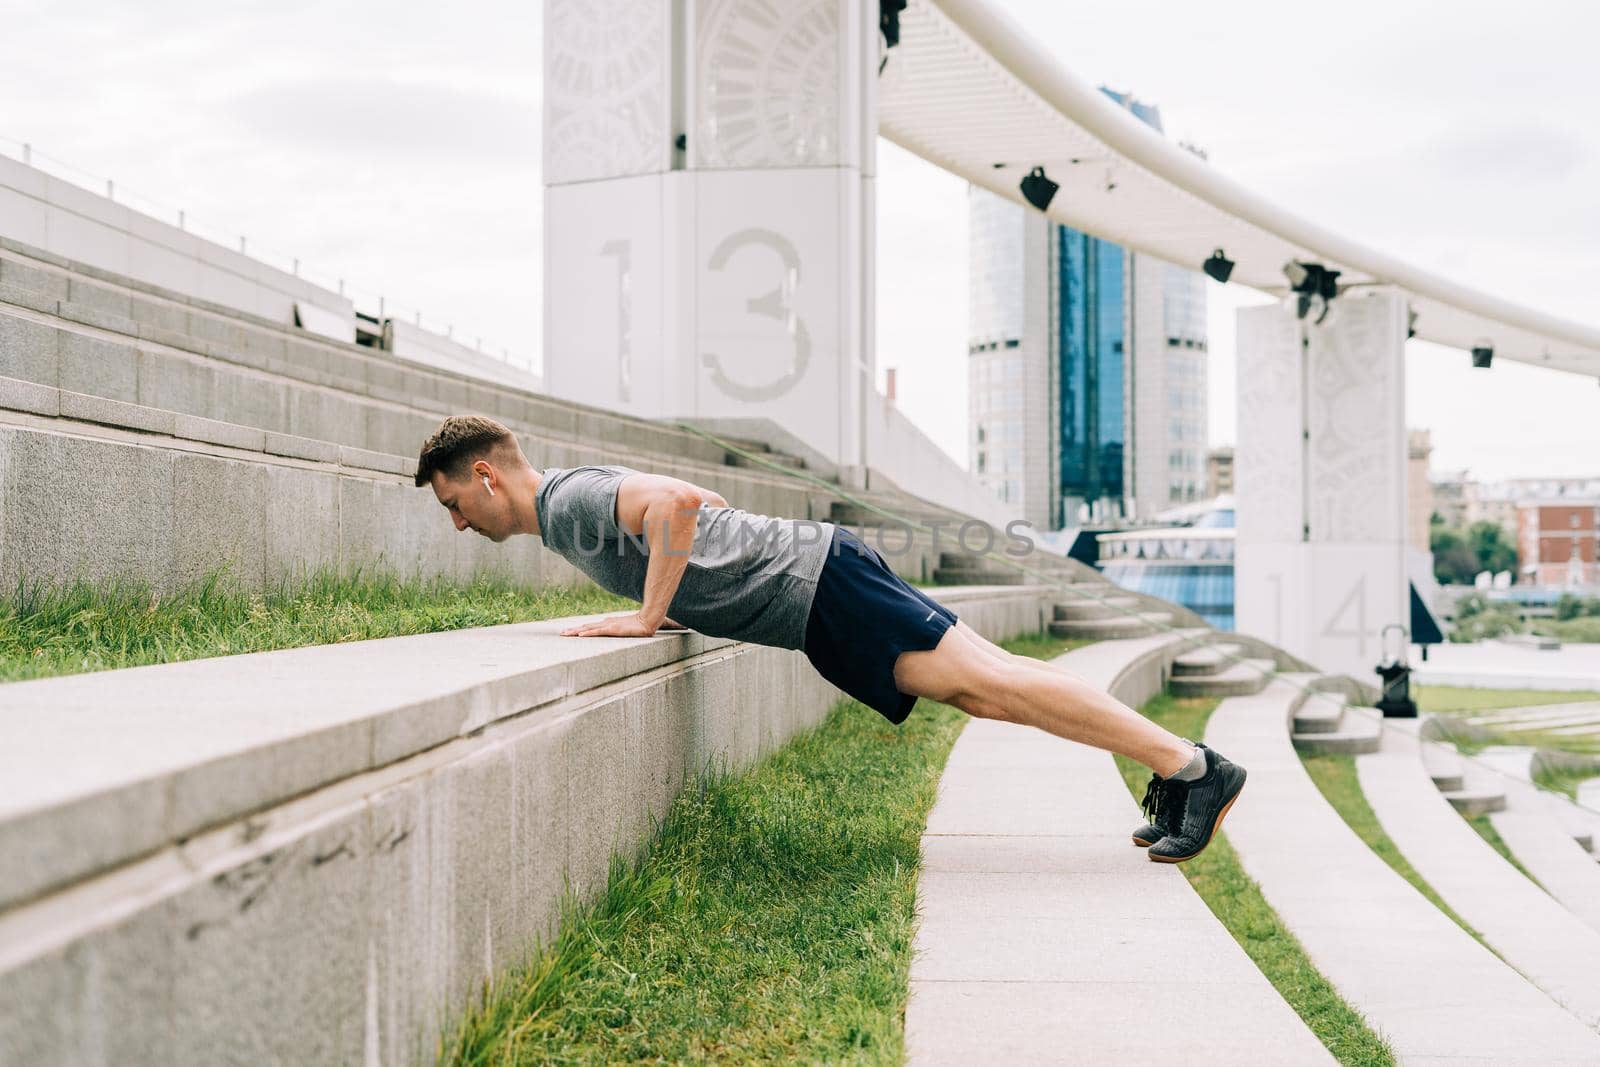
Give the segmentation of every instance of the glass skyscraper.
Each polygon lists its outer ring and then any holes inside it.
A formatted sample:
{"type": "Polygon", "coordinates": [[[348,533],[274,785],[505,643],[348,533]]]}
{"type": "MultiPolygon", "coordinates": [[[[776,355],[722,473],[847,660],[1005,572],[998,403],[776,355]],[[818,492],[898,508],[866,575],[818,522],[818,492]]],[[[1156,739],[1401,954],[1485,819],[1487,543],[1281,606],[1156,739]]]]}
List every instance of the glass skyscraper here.
{"type": "Polygon", "coordinates": [[[1124,252],[1119,246],[1062,226],[1053,226],[1058,270],[1054,272],[1059,298],[1055,342],[1059,379],[1059,491],[1063,501],[1121,501],[1125,490],[1124,463],[1125,428],[1124,407],[1125,360],[1124,287],[1124,252]]]}
{"type": "MultiPolygon", "coordinates": [[[[1158,261],[1055,223],[1007,199],[974,188],[969,196],[971,228],[969,373],[971,470],[1041,530],[1073,526],[1088,519],[1142,518],[1204,496],[1206,427],[1206,317],[1204,280],[1198,273],[1158,261]]],[[[1160,110],[1108,90],[1106,95],[1160,131],[1160,110]]]]}

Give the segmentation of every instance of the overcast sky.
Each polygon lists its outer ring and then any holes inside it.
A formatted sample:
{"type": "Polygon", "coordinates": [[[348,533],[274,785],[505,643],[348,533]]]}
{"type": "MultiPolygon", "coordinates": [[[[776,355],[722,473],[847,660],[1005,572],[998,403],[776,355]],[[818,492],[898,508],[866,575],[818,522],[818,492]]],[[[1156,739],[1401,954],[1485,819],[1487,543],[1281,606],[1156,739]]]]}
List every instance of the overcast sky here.
{"type": "MultiPolygon", "coordinates": [[[[540,326],[540,4],[317,3],[84,2],[67,6],[0,0],[6,59],[0,66],[0,135],[116,183],[120,198],[144,197],[233,243],[246,234],[250,251],[302,259],[305,271],[424,314],[423,322],[538,366],[540,326]]],[[[1337,7],[1248,0],[1219,5],[1014,0],[1005,6],[1074,72],[1160,105],[1169,135],[1204,145],[1213,165],[1294,212],[1460,281],[1572,318],[1600,324],[1600,65],[1600,7],[1568,0],[1518,3],[1348,0],[1337,7]]],[[[901,408],[965,463],[966,186],[883,143],[879,208],[879,367],[898,366],[901,408]]],[[[1435,468],[1469,468],[1479,477],[1600,473],[1600,385],[1508,363],[1474,373],[1465,354],[1415,344],[1408,358],[1410,424],[1434,431],[1435,468]]],[[[1211,435],[1216,444],[1233,440],[1232,309],[1250,294],[1212,286],[1211,435]]]]}

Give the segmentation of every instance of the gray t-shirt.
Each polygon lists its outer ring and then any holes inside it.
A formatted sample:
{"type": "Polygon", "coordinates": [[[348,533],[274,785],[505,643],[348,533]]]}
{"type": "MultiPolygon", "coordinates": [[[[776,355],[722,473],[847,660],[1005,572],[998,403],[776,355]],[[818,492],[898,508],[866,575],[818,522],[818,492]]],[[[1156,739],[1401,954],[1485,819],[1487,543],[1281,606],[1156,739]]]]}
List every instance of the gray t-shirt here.
{"type": "MultiPolygon", "coordinates": [[[[702,506],[697,513],[693,546],[679,586],[667,613],[673,620],[702,633],[791,649],[801,648],[816,586],[832,541],[833,523],[770,517],[731,507],[702,506]]],[[[630,535],[617,524],[615,507],[619,485],[635,469],[616,465],[544,469],[535,502],[543,542],[610,592],[642,602],[649,552],[646,534],[630,535]]]]}

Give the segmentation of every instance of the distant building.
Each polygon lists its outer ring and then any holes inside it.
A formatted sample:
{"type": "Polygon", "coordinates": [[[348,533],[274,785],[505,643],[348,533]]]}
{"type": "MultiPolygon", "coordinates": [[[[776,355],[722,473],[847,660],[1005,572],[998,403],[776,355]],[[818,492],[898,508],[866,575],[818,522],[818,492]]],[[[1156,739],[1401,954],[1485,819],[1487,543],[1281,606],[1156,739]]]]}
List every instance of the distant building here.
{"type": "MultiPolygon", "coordinates": [[[[1051,222],[1041,214],[975,187],[970,193],[969,455],[971,471],[1041,531],[1094,520],[1148,517],[1165,508],[1205,498],[1206,383],[1206,293],[1202,276],[1051,222]]],[[[1107,95],[1159,131],[1159,110],[1108,90],[1107,95]]]]}
{"type": "Polygon", "coordinates": [[[1234,449],[1230,446],[1223,446],[1208,452],[1206,459],[1206,498],[1213,499],[1224,494],[1231,494],[1234,490],[1234,449]]]}
{"type": "Polygon", "coordinates": [[[1559,502],[1532,499],[1517,506],[1517,541],[1520,577],[1522,581],[1545,587],[1582,588],[1600,586],[1600,570],[1596,561],[1596,531],[1600,524],[1600,505],[1593,501],[1563,500],[1559,502]]]}
{"type": "Polygon", "coordinates": [[[1428,470],[1431,447],[1430,433],[1426,430],[1411,430],[1408,434],[1408,503],[1407,518],[1408,542],[1411,547],[1426,552],[1431,551],[1430,523],[1434,508],[1434,493],[1428,470]]]}
{"type": "Polygon", "coordinates": [[[1453,527],[1466,526],[1469,507],[1476,507],[1478,485],[1468,477],[1467,472],[1463,471],[1456,475],[1444,475],[1432,480],[1433,501],[1432,512],[1439,515],[1446,526],[1453,527]]]}

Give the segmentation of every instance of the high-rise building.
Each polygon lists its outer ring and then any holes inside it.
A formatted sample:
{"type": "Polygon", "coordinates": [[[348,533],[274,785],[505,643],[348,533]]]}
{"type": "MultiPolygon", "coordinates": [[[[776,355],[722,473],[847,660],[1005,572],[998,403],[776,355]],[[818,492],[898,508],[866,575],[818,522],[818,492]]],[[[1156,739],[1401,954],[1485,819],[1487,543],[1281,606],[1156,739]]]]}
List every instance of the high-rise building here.
{"type": "MultiPolygon", "coordinates": [[[[970,192],[969,458],[972,471],[1039,529],[1056,529],[1090,519],[1140,518],[1206,497],[1206,298],[1203,276],[1049,221],[1045,216],[975,187],[970,192]]],[[[1159,110],[1108,90],[1107,95],[1159,131],[1159,110]]]]}

